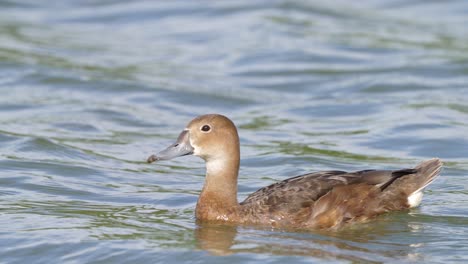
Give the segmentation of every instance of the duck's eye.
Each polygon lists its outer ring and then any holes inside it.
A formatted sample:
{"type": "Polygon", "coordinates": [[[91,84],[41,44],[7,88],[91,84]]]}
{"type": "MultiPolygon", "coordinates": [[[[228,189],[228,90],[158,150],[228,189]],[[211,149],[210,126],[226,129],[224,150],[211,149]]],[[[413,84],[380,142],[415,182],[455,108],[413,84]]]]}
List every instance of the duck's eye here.
{"type": "Polygon", "coordinates": [[[211,127],[209,125],[206,125],[202,126],[201,130],[204,132],[207,132],[211,130],[211,127]]]}

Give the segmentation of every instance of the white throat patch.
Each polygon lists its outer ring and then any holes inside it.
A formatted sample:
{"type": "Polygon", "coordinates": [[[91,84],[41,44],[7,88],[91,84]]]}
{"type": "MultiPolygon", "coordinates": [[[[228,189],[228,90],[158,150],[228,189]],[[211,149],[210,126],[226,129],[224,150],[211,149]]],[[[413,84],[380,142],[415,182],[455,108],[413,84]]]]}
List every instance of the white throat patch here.
{"type": "Polygon", "coordinates": [[[219,159],[214,159],[216,160],[211,160],[206,162],[206,167],[208,175],[209,174],[214,175],[222,171],[223,171],[223,165],[226,163],[219,159]]]}

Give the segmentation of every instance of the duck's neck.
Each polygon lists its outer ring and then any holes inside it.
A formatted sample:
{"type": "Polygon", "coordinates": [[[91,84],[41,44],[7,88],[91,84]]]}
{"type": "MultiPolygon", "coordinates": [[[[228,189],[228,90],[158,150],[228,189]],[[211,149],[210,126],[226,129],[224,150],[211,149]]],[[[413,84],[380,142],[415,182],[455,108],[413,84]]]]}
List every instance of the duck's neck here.
{"type": "Polygon", "coordinates": [[[231,220],[229,218],[235,213],[239,205],[237,199],[237,180],[239,168],[239,156],[234,155],[234,157],[223,158],[208,160],[206,162],[206,176],[205,183],[199,198],[196,209],[196,215],[198,219],[205,220],[231,220]]]}

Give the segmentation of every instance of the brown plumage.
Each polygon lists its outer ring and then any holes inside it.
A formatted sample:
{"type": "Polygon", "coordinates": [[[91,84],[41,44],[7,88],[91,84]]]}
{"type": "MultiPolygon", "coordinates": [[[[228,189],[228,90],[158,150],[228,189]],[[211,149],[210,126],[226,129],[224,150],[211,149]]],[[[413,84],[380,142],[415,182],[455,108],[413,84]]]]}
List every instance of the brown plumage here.
{"type": "Polygon", "coordinates": [[[182,155],[194,154],[203,158],[206,162],[207,173],[204,186],[196,208],[196,218],[202,221],[218,221],[257,225],[270,225],[276,227],[289,227],[311,229],[338,228],[348,223],[365,221],[386,212],[406,209],[419,205],[422,195],[422,190],[438,176],[443,163],[438,159],[431,159],[421,163],[413,169],[391,170],[367,170],[354,172],[334,171],[326,171],[311,173],[291,178],[260,189],[250,195],[241,203],[237,203],[237,182],[240,154],[237,130],[232,121],[221,115],[213,114],[198,117],[191,121],[179,137],[176,143],[159,153],[148,158],[148,162],[173,158],[182,155]]]}

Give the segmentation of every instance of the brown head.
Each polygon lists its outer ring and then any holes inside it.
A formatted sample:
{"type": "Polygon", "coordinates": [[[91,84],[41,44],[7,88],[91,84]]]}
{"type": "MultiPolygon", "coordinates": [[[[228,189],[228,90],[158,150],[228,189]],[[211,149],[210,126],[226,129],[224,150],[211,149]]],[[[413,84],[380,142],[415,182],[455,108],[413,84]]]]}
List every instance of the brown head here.
{"type": "Polygon", "coordinates": [[[196,215],[198,219],[211,220],[226,219],[232,219],[233,213],[238,205],[237,198],[237,180],[239,167],[240,153],[239,140],[236,127],[231,120],[224,116],[217,114],[209,114],[200,116],[192,120],[182,132],[175,143],[159,153],[148,158],[148,162],[171,159],[176,157],[193,154],[204,159],[206,163],[206,176],[205,183],[196,208],[196,215]]]}
{"type": "Polygon", "coordinates": [[[224,116],[216,114],[211,114],[207,115],[203,115],[196,118],[189,123],[187,127],[190,135],[190,142],[194,149],[194,155],[201,157],[207,162],[222,159],[230,159],[239,154],[239,140],[237,130],[234,124],[231,120],[224,116]]]}
{"type": "Polygon", "coordinates": [[[149,163],[160,160],[166,160],[178,157],[192,154],[203,158],[207,163],[233,159],[234,158],[239,158],[239,140],[236,127],[230,119],[222,115],[216,114],[208,114],[197,117],[191,121],[178,137],[177,141],[166,149],[155,155],[151,155],[148,159],[149,163]]]}

